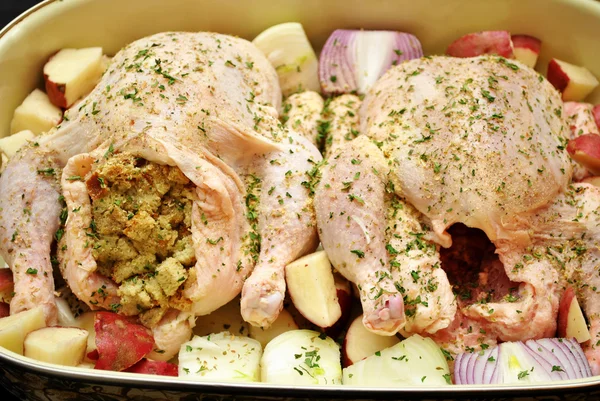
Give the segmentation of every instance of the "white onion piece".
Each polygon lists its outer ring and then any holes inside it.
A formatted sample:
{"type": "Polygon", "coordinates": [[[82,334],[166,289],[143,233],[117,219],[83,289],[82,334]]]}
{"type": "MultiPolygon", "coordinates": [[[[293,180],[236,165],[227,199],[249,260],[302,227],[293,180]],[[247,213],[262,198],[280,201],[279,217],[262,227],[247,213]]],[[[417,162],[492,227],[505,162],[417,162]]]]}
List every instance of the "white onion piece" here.
{"type": "Polygon", "coordinates": [[[180,378],[198,381],[229,382],[258,382],[260,377],[260,361],[262,354],[262,346],[258,341],[244,336],[234,336],[227,331],[202,337],[196,335],[189,341],[181,345],[178,357],[179,366],[178,373],[180,378]]]}
{"type": "Polygon", "coordinates": [[[272,26],[261,33],[253,40],[253,44],[263,52],[277,72],[283,96],[287,97],[293,93],[307,90],[319,92],[318,63],[316,55],[301,24],[296,22],[290,22],[272,26]]]}
{"type": "Polygon", "coordinates": [[[412,34],[393,31],[379,31],[347,30],[339,29],[334,31],[328,39],[321,53],[319,64],[319,77],[322,90],[324,94],[337,94],[355,92],[359,94],[365,94],[374,83],[392,66],[404,61],[422,57],[423,53],[419,40],[412,34]]]}
{"type": "Polygon", "coordinates": [[[584,378],[592,375],[590,366],[578,342],[573,339],[553,339],[530,340],[525,343],[521,342],[505,342],[494,348],[478,353],[464,353],[457,355],[454,367],[454,379],[456,384],[499,384],[544,382],[584,378]]]}
{"type": "Polygon", "coordinates": [[[415,334],[395,345],[366,358],[343,369],[343,385],[374,387],[430,386],[439,386],[448,385],[450,377],[448,364],[439,347],[431,338],[422,337],[415,334]]]}
{"type": "Polygon", "coordinates": [[[341,384],[342,378],[340,347],[334,340],[318,332],[310,330],[292,330],[283,333],[274,338],[266,345],[261,361],[261,381],[267,383],[293,385],[328,385],[341,384]]]}

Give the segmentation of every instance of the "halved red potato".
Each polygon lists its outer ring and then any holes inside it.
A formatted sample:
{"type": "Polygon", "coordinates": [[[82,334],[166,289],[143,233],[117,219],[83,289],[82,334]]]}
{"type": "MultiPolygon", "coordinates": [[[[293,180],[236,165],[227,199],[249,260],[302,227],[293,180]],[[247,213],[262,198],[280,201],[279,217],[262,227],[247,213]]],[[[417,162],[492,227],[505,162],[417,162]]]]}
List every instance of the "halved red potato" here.
{"type": "Polygon", "coordinates": [[[17,313],[0,319],[0,346],[19,354],[23,354],[23,347],[25,336],[31,332],[46,326],[43,308],[40,306],[35,308],[17,313]]]}
{"type": "Polygon", "coordinates": [[[364,327],[362,315],[356,317],[349,327],[345,336],[342,349],[342,360],[344,368],[349,366],[382,350],[390,347],[400,342],[399,338],[395,336],[382,336],[374,333],[368,330],[364,327]]]}
{"type": "Polygon", "coordinates": [[[513,45],[510,32],[506,31],[483,31],[468,34],[461,37],[450,44],[447,49],[446,53],[451,56],[456,57],[474,57],[486,54],[495,54],[507,58],[513,58],[513,45]]]}
{"type": "Polygon", "coordinates": [[[249,336],[261,343],[263,348],[274,338],[283,333],[292,330],[298,330],[299,328],[290,312],[283,308],[282,310],[277,318],[270,327],[265,329],[251,325],[249,327],[249,336]]]}
{"type": "Polygon", "coordinates": [[[14,289],[14,284],[12,271],[8,268],[0,268],[0,301],[2,302],[9,303],[12,298],[14,289]]]}

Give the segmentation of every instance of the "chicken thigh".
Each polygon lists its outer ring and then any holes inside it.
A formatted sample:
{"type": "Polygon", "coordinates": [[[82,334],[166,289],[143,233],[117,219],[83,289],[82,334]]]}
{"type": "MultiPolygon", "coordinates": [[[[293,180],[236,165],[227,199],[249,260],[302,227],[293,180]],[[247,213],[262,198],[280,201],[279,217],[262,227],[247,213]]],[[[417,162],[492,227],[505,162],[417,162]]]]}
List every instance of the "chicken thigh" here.
{"type": "MultiPolygon", "coordinates": [[[[155,237],[142,237],[144,224],[150,222],[164,231],[146,231],[167,243],[160,233],[169,232],[173,239],[191,232],[192,254],[182,258],[192,263],[177,291],[177,301],[159,305],[162,312],[154,316],[155,338],[158,345],[162,337],[179,338],[164,327],[176,327],[190,333],[193,322],[182,324],[187,318],[212,312],[239,294],[246,279],[256,273],[242,298],[246,318],[258,326],[273,321],[281,309],[285,287],[282,270],[286,264],[316,247],[316,230],[309,190],[301,184],[321,157],[315,146],[300,134],[284,128],[277,119],[281,98],[277,74],[261,52],[248,41],[224,35],[207,33],[163,33],[135,41],[117,54],[97,87],[74,109],[68,111],[64,123],[10,163],[0,179],[0,228],[0,249],[15,273],[15,311],[47,303],[47,322],[55,323],[52,275],[50,261],[50,248],[56,229],[67,239],[63,274],[74,293],[92,308],[124,309],[125,289],[101,272],[89,240],[102,235],[91,215],[99,210],[116,217],[125,213],[121,233],[112,233],[113,227],[105,227],[121,248],[143,260],[142,248],[150,246],[155,237]],[[143,211],[145,202],[130,210],[119,200],[108,206],[99,204],[116,184],[98,178],[101,170],[118,171],[110,163],[122,156],[139,160],[126,169],[149,179],[144,166],[171,166],[182,172],[192,189],[188,190],[187,226],[174,233],[170,222],[143,211]],[[24,207],[33,210],[29,219],[22,219],[24,207]],[[39,269],[36,278],[26,272],[28,268],[39,269]],[[63,210],[58,198],[64,194],[67,205],[63,210]],[[27,298],[34,287],[36,296],[27,298]]],[[[123,189],[126,201],[145,199],[151,205],[158,182],[146,196],[141,189],[123,189]]],[[[180,344],[170,344],[171,349],[163,353],[163,359],[171,356],[180,344]]],[[[108,266],[116,266],[122,255],[108,257],[108,266]]],[[[146,285],[156,277],[140,274],[130,276],[141,278],[146,285]]],[[[174,255],[160,255],[160,264],[178,258],[174,255]]],[[[155,307],[159,302],[151,295],[149,304],[155,307]]]]}

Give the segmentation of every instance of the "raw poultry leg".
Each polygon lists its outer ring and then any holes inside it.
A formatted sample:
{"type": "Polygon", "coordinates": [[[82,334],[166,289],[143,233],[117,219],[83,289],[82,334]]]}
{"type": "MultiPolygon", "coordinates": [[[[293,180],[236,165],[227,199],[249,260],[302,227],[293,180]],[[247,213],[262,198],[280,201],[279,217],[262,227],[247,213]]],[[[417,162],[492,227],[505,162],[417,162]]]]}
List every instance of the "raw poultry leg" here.
{"type": "Polygon", "coordinates": [[[448,325],[456,309],[451,290],[444,272],[440,268],[436,246],[428,240],[427,230],[419,223],[416,212],[407,204],[395,196],[388,166],[378,148],[366,136],[360,136],[341,147],[340,153],[329,158],[322,172],[322,177],[315,199],[319,232],[323,246],[336,270],[359,287],[364,316],[363,321],[367,329],[383,335],[393,335],[404,327],[413,332],[439,329],[448,325]]]}
{"type": "Polygon", "coordinates": [[[57,312],[54,297],[54,284],[50,254],[50,250],[60,223],[61,205],[59,201],[60,192],[55,160],[45,157],[44,152],[38,152],[36,148],[28,148],[12,160],[0,178],[0,237],[0,251],[13,272],[15,294],[12,300],[10,310],[14,314],[42,304],[47,324],[52,325],[57,323],[57,312]]]}
{"type": "Polygon", "coordinates": [[[322,159],[317,149],[304,137],[290,131],[288,135],[289,140],[283,151],[266,154],[258,159],[256,168],[257,174],[261,177],[259,201],[256,207],[258,215],[258,233],[260,237],[260,253],[254,271],[244,284],[241,300],[241,312],[244,320],[258,327],[269,327],[277,317],[283,306],[286,287],[284,269],[286,265],[316,248],[318,241],[312,196],[314,189],[310,184],[322,159]]]}

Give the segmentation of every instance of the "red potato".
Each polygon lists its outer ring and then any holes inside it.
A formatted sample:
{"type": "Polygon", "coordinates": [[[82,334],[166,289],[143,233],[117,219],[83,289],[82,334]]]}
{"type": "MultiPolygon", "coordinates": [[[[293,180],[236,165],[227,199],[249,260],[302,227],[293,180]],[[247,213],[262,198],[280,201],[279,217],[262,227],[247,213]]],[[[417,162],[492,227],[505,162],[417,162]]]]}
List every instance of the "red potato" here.
{"type": "Polygon", "coordinates": [[[471,33],[463,36],[451,43],[448,47],[446,53],[451,56],[456,57],[473,57],[486,54],[495,54],[507,58],[513,58],[513,45],[509,31],[483,31],[481,32],[471,33]]]}
{"type": "Polygon", "coordinates": [[[1,303],[0,304],[0,318],[6,317],[10,315],[10,305],[7,303],[3,302],[1,303]]]}
{"type": "Polygon", "coordinates": [[[582,101],[598,86],[599,82],[587,68],[578,66],[556,59],[552,59],[548,65],[547,78],[550,83],[561,93],[563,101],[582,101]]]}
{"type": "Polygon", "coordinates": [[[324,330],[329,337],[336,339],[341,333],[346,326],[350,318],[352,311],[352,289],[349,281],[336,272],[334,275],[334,279],[338,301],[342,312],[342,315],[334,325],[324,330]]]}
{"type": "Polygon", "coordinates": [[[13,296],[14,286],[13,276],[12,271],[8,268],[0,268],[0,302],[10,302],[13,296]]]}
{"type": "Polygon", "coordinates": [[[44,75],[46,91],[51,102],[58,107],[63,108],[68,108],[77,100],[91,91],[100,79],[105,67],[101,48],[95,47],[96,48],[73,49],[63,49],[50,58],[44,67],[44,75]]]}
{"type": "Polygon", "coordinates": [[[573,159],[582,165],[595,175],[600,175],[600,135],[596,134],[585,134],[569,141],[566,149],[573,159]]]}
{"type": "Polygon", "coordinates": [[[532,36],[526,35],[512,35],[513,51],[515,59],[532,68],[536,65],[541,48],[541,40],[532,36]]]}
{"type": "Polygon", "coordinates": [[[155,361],[149,360],[144,358],[138,362],[134,365],[124,370],[127,372],[155,375],[174,376],[178,376],[178,365],[171,363],[163,361],[155,361]]]}
{"type": "Polygon", "coordinates": [[[594,107],[592,112],[595,120],[596,125],[600,131],[600,104],[595,106],[594,107]]]}
{"type": "Polygon", "coordinates": [[[95,369],[121,371],[134,365],[153,350],[154,340],[151,331],[147,328],[139,324],[135,323],[130,319],[112,312],[101,311],[96,313],[94,327],[96,335],[96,343],[98,354],[98,358],[95,365],[95,369]]]}
{"type": "Polygon", "coordinates": [[[559,338],[574,338],[580,343],[587,341],[591,338],[584,316],[580,307],[574,290],[572,287],[568,287],[562,296],[559,305],[557,327],[557,334],[559,338]]]}

